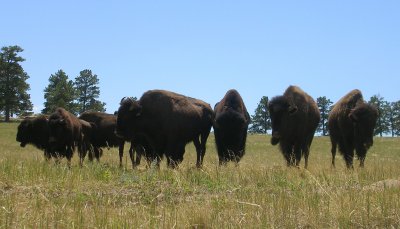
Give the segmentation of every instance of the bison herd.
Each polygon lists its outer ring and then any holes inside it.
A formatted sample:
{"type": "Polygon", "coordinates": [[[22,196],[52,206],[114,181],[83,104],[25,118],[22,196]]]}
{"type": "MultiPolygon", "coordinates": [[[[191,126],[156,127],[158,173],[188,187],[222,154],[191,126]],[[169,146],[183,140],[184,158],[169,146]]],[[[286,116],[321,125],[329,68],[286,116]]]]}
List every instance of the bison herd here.
{"type": "MultiPolygon", "coordinates": [[[[49,116],[42,115],[34,118],[25,118],[19,125],[16,139],[23,148],[29,143],[44,151],[45,159],[55,158],[57,162],[62,157],[67,158],[69,166],[74,152],[77,147],[81,167],[87,153],[90,161],[94,159],[99,160],[103,152],[102,148],[118,147],[121,167],[125,142],[131,142],[129,152],[133,168],[140,164],[143,156],[149,165],[153,163],[158,167],[162,159],[166,158],[168,167],[175,168],[182,162],[185,151],[185,147],[188,143],[193,142],[197,155],[196,166],[201,168],[206,150],[206,143],[212,126],[214,130],[215,139],[220,165],[224,165],[230,161],[238,163],[245,154],[246,139],[250,118],[242,98],[238,92],[232,89],[216,104],[213,110],[209,104],[201,100],[163,90],[152,90],[145,92],[138,101],[128,97],[122,98],[118,111],[113,114],[98,112],[85,112],[78,117],[62,108],[58,108],[49,116]]],[[[320,121],[320,113],[317,105],[313,98],[296,86],[289,86],[283,95],[274,97],[268,104],[271,119],[272,129],[271,145],[278,145],[288,165],[298,167],[303,155],[307,169],[310,148],[315,132],[320,121]]],[[[373,145],[373,133],[378,115],[377,109],[364,101],[362,94],[359,90],[353,90],[338,101],[333,107],[329,115],[328,124],[332,146],[332,166],[335,167],[335,158],[337,145],[345,161],[347,168],[353,168],[354,150],[360,162],[360,167],[363,167],[367,151],[373,145]]]]}

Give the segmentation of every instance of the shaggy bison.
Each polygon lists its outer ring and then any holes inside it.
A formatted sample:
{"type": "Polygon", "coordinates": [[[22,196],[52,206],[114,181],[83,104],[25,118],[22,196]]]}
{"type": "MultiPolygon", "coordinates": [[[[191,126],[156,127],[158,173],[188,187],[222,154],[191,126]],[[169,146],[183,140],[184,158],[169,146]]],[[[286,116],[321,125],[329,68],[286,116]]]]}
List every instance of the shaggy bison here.
{"type": "Polygon", "coordinates": [[[366,103],[363,99],[362,92],[356,89],[351,91],[336,103],[329,115],[328,121],[328,125],[332,147],[331,151],[332,155],[332,166],[335,167],[336,146],[339,145],[339,152],[343,155],[347,168],[353,168],[354,149],[360,162],[360,167],[363,167],[367,151],[373,144],[373,133],[376,123],[378,115],[377,109],[373,106],[366,103]]]}
{"type": "Polygon", "coordinates": [[[272,132],[271,144],[274,145],[280,143],[280,148],[287,162],[287,166],[299,166],[302,155],[304,155],[305,161],[305,169],[308,165],[308,159],[310,147],[317,127],[320,120],[320,113],[316,103],[311,97],[297,86],[289,86],[282,96],[275,97],[269,102],[268,107],[271,116],[272,132]]]}
{"type": "Polygon", "coordinates": [[[32,144],[39,149],[44,151],[44,155],[47,160],[51,158],[53,153],[50,149],[49,144],[49,133],[48,120],[46,116],[42,115],[37,117],[31,118],[26,118],[19,124],[17,132],[16,141],[19,142],[21,147],[24,147],[28,144],[32,144]]]}
{"type": "MultiPolygon", "coordinates": [[[[120,167],[122,167],[122,162],[125,140],[116,136],[115,133],[117,118],[115,115],[99,112],[83,112],[78,118],[89,122],[94,123],[95,129],[90,142],[93,148],[95,158],[96,158],[98,161],[102,153],[102,147],[119,147],[120,167]]],[[[151,149],[148,145],[145,139],[139,137],[133,141],[132,140],[130,151],[129,149],[130,156],[132,163],[133,168],[140,163],[141,154],[145,154],[147,152],[151,152],[151,149]],[[134,155],[135,151],[137,152],[136,159],[135,161],[134,155]]]]}
{"type": "MultiPolygon", "coordinates": [[[[84,134],[82,131],[82,125],[80,120],[74,115],[67,111],[63,108],[57,108],[54,113],[51,114],[49,118],[49,144],[51,149],[56,151],[61,149],[65,152],[65,156],[68,161],[69,166],[71,161],[75,147],[78,146],[78,151],[80,158],[80,164],[82,167],[83,160],[86,152],[84,142],[85,144],[84,134]]],[[[88,126],[86,125],[85,129],[89,128],[90,124],[88,126]]]]}
{"type": "Polygon", "coordinates": [[[216,104],[214,110],[215,114],[214,129],[215,138],[219,159],[219,165],[226,164],[229,160],[238,163],[245,153],[245,148],[248,126],[250,122],[250,118],[241,96],[236,90],[232,89],[227,92],[221,101],[216,104]]]}
{"type": "Polygon", "coordinates": [[[154,150],[151,160],[156,160],[157,166],[165,153],[169,167],[175,168],[183,159],[186,144],[193,141],[197,152],[197,166],[201,167],[206,148],[206,142],[212,125],[213,117],[213,112],[209,104],[199,100],[171,92],[162,90],[151,90],[144,93],[138,102],[128,98],[122,98],[118,113],[116,133],[121,137],[129,139],[139,135],[145,136],[154,150]]]}

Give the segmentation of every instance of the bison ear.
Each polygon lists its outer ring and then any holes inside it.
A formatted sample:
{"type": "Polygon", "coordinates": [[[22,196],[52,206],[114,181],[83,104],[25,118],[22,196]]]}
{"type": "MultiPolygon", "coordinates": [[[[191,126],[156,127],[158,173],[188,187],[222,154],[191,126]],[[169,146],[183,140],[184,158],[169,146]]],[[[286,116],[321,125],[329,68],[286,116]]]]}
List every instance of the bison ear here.
{"type": "Polygon", "coordinates": [[[295,114],[298,110],[297,106],[293,105],[294,106],[290,105],[288,109],[289,114],[291,115],[295,114]]]}
{"type": "Polygon", "coordinates": [[[358,120],[358,118],[353,109],[348,116],[350,119],[351,120],[354,122],[357,122],[358,120]]]}

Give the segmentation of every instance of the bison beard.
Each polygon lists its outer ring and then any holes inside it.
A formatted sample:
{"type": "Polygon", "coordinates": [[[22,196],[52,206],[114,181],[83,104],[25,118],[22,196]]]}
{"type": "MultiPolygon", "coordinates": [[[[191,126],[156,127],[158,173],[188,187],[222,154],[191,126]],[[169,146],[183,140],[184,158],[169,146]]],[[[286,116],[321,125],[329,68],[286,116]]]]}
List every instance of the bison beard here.
{"type": "Polygon", "coordinates": [[[357,90],[353,90],[347,94],[336,103],[329,115],[328,121],[328,125],[332,147],[331,151],[332,155],[332,167],[335,167],[335,158],[337,145],[339,145],[339,151],[342,155],[346,163],[347,168],[353,169],[354,149],[360,162],[360,167],[363,167],[367,151],[373,144],[373,133],[376,123],[378,115],[378,112],[376,108],[366,103],[363,99],[361,91],[357,90]]]}
{"type": "Polygon", "coordinates": [[[156,160],[157,166],[165,153],[169,167],[176,167],[183,159],[186,144],[193,141],[197,152],[197,161],[196,166],[201,167],[206,148],[205,144],[212,126],[213,112],[210,106],[203,101],[188,97],[168,91],[158,90],[152,90],[143,94],[139,101],[135,101],[129,98],[121,100],[121,105],[118,111],[117,126],[116,133],[123,138],[131,138],[140,135],[145,137],[153,148],[154,152],[148,160],[156,160]]]}
{"type": "Polygon", "coordinates": [[[273,145],[280,144],[280,148],[287,162],[287,166],[299,166],[302,155],[305,157],[305,169],[308,165],[308,159],[310,147],[316,129],[320,120],[320,113],[316,103],[309,95],[296,86],[289,86],[283,95],[274,98],[269,102],[268,107],[271,116],[272,132],[271,144],[273,145]]]}
{"type": "Polygon", "coordinates": [[[250,120],[247,110],[241,97],[237,91],[232,89],[228,91],[222,100],[216,104],[214,109],[215,115],[214,127],[215,141],[216,142],[220,165],[226,164],[229,161],[239,162],[245,153],[245,147],[247,135],[247,131],[250,120]]]}

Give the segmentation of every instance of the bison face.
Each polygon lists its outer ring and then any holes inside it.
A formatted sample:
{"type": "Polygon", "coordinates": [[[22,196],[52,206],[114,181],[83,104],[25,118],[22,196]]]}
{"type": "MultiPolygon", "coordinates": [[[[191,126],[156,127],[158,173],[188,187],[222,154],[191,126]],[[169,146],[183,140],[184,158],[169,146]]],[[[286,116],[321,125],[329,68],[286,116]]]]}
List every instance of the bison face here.
{"type": "Polygon", "coordinates": [[[141,115],[142,109],[141,105],[136,101],[130,98],[123,98],[121,101],[120,106],[117,113],[117,123],[116,130],[115,132],[118,137],[125,138],[131,138],[133,135],[133,130],[137,122],[141,115]]]}
{"type": "Polygon", "coordinates": [[[287,126],[287,122],[289,121],[290,117],[296,113],[298,109],[295,105],[290,105],[288,101],[285,97],[281,96],[272,99],[268,105],[268,109],[270,113],[272,132],[271,144],[274,145],[278,144],[282,136],[282,133],[287,132],[286,130],[287,126]]]}
{"type": "Polygon", "coordinates": [[[16,141],[19,142],[21,147],[25,147],[27,143],[29,143],[31,140],[31,136],[33,136],[32,125],[32,123],[28,120],[23,120],[18,127],[18,133],[17,131],[16,141]]]}
{"type": "Polygon", "coordinates": [[[378,112],[376,108],[368,104],[364,104],[356,106],[350,113],[349,117],[354,124],[354,133],[358,144],[361,144],[365,149],[369,149],[373,144],[373,139],[374,131],[378,115],[378,112]]]}

